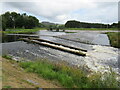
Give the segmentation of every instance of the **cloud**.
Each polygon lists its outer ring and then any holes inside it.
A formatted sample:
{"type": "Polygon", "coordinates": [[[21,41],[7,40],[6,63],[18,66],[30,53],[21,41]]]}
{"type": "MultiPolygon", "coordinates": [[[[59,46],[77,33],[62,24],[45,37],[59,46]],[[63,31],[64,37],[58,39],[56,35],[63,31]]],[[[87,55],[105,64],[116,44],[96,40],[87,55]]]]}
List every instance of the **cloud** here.
{"type": "Polygon", "coordinates": [[[120,1],[118,4],[118,19],[120,22],[120,1]]]}
{"type": "MultiPolygon", "coordinates": [[[[25,0],[26,2],[7,2],[7,0],[3,2],[3,12],[7,11],[11,11],[22,12],[20,13],[25,12],[29,14],[31,14],[37,16],[40,20],[42,17],[42,20],[48,20],[53,22],[64,23],[68,20],[72,19],[72,20],[74,19],[82,21],[97,22],[110,23],[115,22],[119,19],[117,19],[118,15],[117,8],[117,2],[95,2],[95,0],[62,0],[42,0],[36,1],[36,0],[32,2],[28,2],[29,1],[25,0]]],[[[11,0],[14,1],[16,0],[11,0]]],[[[103,1],[105,0],[101,0],[103,1]]],[[[114,0],[116,1],[118,0],[114,0]]]]}
{"type": "Polygon", "coordinates": [[[108,2],[110,3],[106,2],[102,3],[104,2],[100,3],[101,2],[97,3],[97,4],[96,8],[86,8],[84,11],[84,13],[81,13],[77,14],[79,13],[74,14],[73,13],[74,17],[78,17],[76,18],[83,21],[95,22],[108,23],[110,23],[117,22],[118,20],[118,3],[108,2]]]}

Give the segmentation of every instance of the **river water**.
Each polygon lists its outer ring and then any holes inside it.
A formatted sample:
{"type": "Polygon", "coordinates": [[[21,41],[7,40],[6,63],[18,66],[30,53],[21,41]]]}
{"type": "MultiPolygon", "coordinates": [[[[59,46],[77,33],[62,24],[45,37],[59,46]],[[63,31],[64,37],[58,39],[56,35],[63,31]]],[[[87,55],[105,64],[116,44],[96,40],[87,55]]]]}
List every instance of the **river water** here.
{"type": "MultiPolygon", "coordinates": [[[[53,32],[45,30],[37,32],[37,36],[38,38],[44,39],[59,43],[84,49],[88,50],[86,53],[86,57],[84,57],[73,54],[50,48],[50,47],[43,46],[35,44],[33,44],[21,41],[18,41],[18,38],[13,40],[11,39],[10,41],[4,40],[4,43],[2,43],[2,53],[3,55],[7,54],[12,55],[15,60],[18,60],[22,58],[22,60],[26,60],[26,59],[30,60],[34,60],[39,58],[43,58],[55,61],[65,61],[72,65],[77,65],[78,67],[82,67],[84,66],[88,68],[92,71],[96,71],[94,72],[100,71],[102,72],[109,71],[109,67],[113,68],[114,70],[114,71],[118,72],[118,55],[119,49],[111,47],[109,41],[109,40],[106,34],[102,34],[98,32],[83,32],[73,33],[57,32],[53,32]]],[[[15,37],[19,37],[21,36],[15,35],[11,35],[15,38],[15,37]]],[[[24,35],[20,37],[22,37],[24,36],[26,37],[30,37],[24,35]]],[[[36,36],[36,35],[32,35],[35,36],[36,36]]]]}

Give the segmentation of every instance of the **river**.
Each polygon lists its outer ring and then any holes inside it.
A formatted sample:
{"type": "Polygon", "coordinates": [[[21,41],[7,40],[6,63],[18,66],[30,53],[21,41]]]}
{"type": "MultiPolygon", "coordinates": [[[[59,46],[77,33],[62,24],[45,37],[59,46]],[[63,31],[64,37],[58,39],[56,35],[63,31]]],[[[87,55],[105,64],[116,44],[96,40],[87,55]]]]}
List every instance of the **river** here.
{"type": "Polygon", "coordinates": [[[98,72],[96,71],[104,72],[109,71],[110,66],[115,72],[118,72],[119,68],[118,67],[118,55],[119,49],[117,48],[111,47],[110,44],[109,40],[106,34],[101,33],[101,32],[83,31],[75,33],[56,32],[46,31],[48,30],[44,30],[43,31],[39,31],[36,35],[32,35],[32,37],[36,36],[35,37],[51,41],[59,43],[66,45],[84,49],[87,50],[86,55],[86,57],[84,57],[66,52],[55,49],[48,47],[35,44],[28,43],[23,41],[18,41],[19,38],[24,37],[29,37],[29,35],[16,35],[18,34],[12,35],[8,35],[9,39],[7,38],[5,41],[5,37],[2,44],[2,53],[3,55],[8,54],[13,56],[13,59],[17,60],[21,60],[22,57],[22,60],[33,60],[41,58],[44,58],[49,60],[58,61],[65,61],[72,65],[76,65],[79,67],[84,67],[89,68],[90,71],[93,71],[98,72]]]}

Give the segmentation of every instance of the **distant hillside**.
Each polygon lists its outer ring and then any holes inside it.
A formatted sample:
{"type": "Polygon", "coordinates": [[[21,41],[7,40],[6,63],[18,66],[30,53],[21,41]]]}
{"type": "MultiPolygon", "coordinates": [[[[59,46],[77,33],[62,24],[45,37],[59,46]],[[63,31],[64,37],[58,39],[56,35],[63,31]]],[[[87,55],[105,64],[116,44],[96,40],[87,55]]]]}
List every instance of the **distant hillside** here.
{"type": "Polygon", "coordinates": [[[66,28],[117,28],[118,27],[118,23],[114,23],[110,25],[110,24],[94,23],[84,22],[82,22],[74,20],[70,20],[66,22],[65,25],[66,28]]]}
{"type": "Polygon", "coordinates": [[[47,25],[57,25],[54,23],[50,23],[52,22],[43,21],[45,22],[41,22],[42,24],[46,26],[47,25]]]}

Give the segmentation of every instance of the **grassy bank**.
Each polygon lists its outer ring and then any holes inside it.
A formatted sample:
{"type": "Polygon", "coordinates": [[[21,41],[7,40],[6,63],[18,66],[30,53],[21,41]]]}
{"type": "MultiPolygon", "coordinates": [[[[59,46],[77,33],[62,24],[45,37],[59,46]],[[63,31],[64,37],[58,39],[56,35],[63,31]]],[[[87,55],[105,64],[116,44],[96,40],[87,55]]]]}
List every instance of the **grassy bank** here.
{"type": "Polygon", "coordinates": [[[118,30],[118,28],[66,28],[66,30],[118,30]]]}
{"type": "Polygon", "coordinates": [[[111,69],[111,72],[109,73],[101,74],[100,72],[89,74],[88,72],[81,70],[81,69],[74,66],[70,66],[66,64],[68,63],[62,62],[57,63],[51,62],[50,62],[44,59],[40,59],[36,61],[19,62],[13,61],[11,57],[6,55],[4,55],[2,60],[3,64],[3,76],[4,74],[3,83],[3,87],[10,86],[16,88],[27,87],[25,88],[34,87],[41,87],[43,88],[48,87],[52,87],[50,88],[61,86],[59,87],[76,88],[118,88],[118,83],[116,80],[116,75],[111,69]],[[33,82],[29,82],[26,78],[26,77],[33,81],[33,82]],[[41,84],[32,83],[34,82],[38,82],[41,84]],[[41,83],[42,82],[46,82],[47,83],[41,83]],[[42,81],[41,80],[42,77],[42,81]],[[7,59],[4,59],[5,58],[7,59]]]}
{"type": "Polygon", "coordinates": [[[40,30],[44,30],[46,28],[40,28],[28,29],[21,29],[17,28],[19,29],[15,28],[17,29],[8,29],[5,31],[2,32],[7,34],[11,33],[18,34],[33,34],[38,31],[40,30]]]}
{"type": "Polygon", "coordinates": [[[39,76],[44,78],[48,80],[55,81],[59,82],[63,87],[72,88],[117,88],[118,86],[118,84],[115,78],[116,78],[115,74],[111,71],[111,73],[107,73],[103,75],[100,73],[95,73],[93,74],[88,77],[87,73],[86,73],[83,71],[75,67],[71,67],[64,64],[54,64],[49,62],[43,61],[38,61],[34,62],[24,62],[20,63],[20,66],[26,70],[28,72],[32,72],[38,74],[39,76]]]}
{"type": "MultiPolygon", "coordinates": [[[[61,86],[60,85],[50,81],[51,80],[47,80],[41,77],[34,73],[32,73],[24,72],[26,71],[19,66],[19,62],[17,62],[11,59],[11,57],[7,56],[3,56],[6,57],[1,59],[2,61],[1,60],[2,64],[2,76],[0,72],[0,74],[2,77],[2,87],[5,88],[60,88],[60,86],[62,89],[62,86],[61,86]]],[[[10,89],[6,89],[8,90],[10,89]]],[[[35,89],[37,90],[39,89],[35,89]]]]}
{"type": "Polygon", "coordinates": [[[120,48],[120,32],[108,32],[107,34],[110,40],[111,47],[112,46],[118,48],[120,48]]]}

